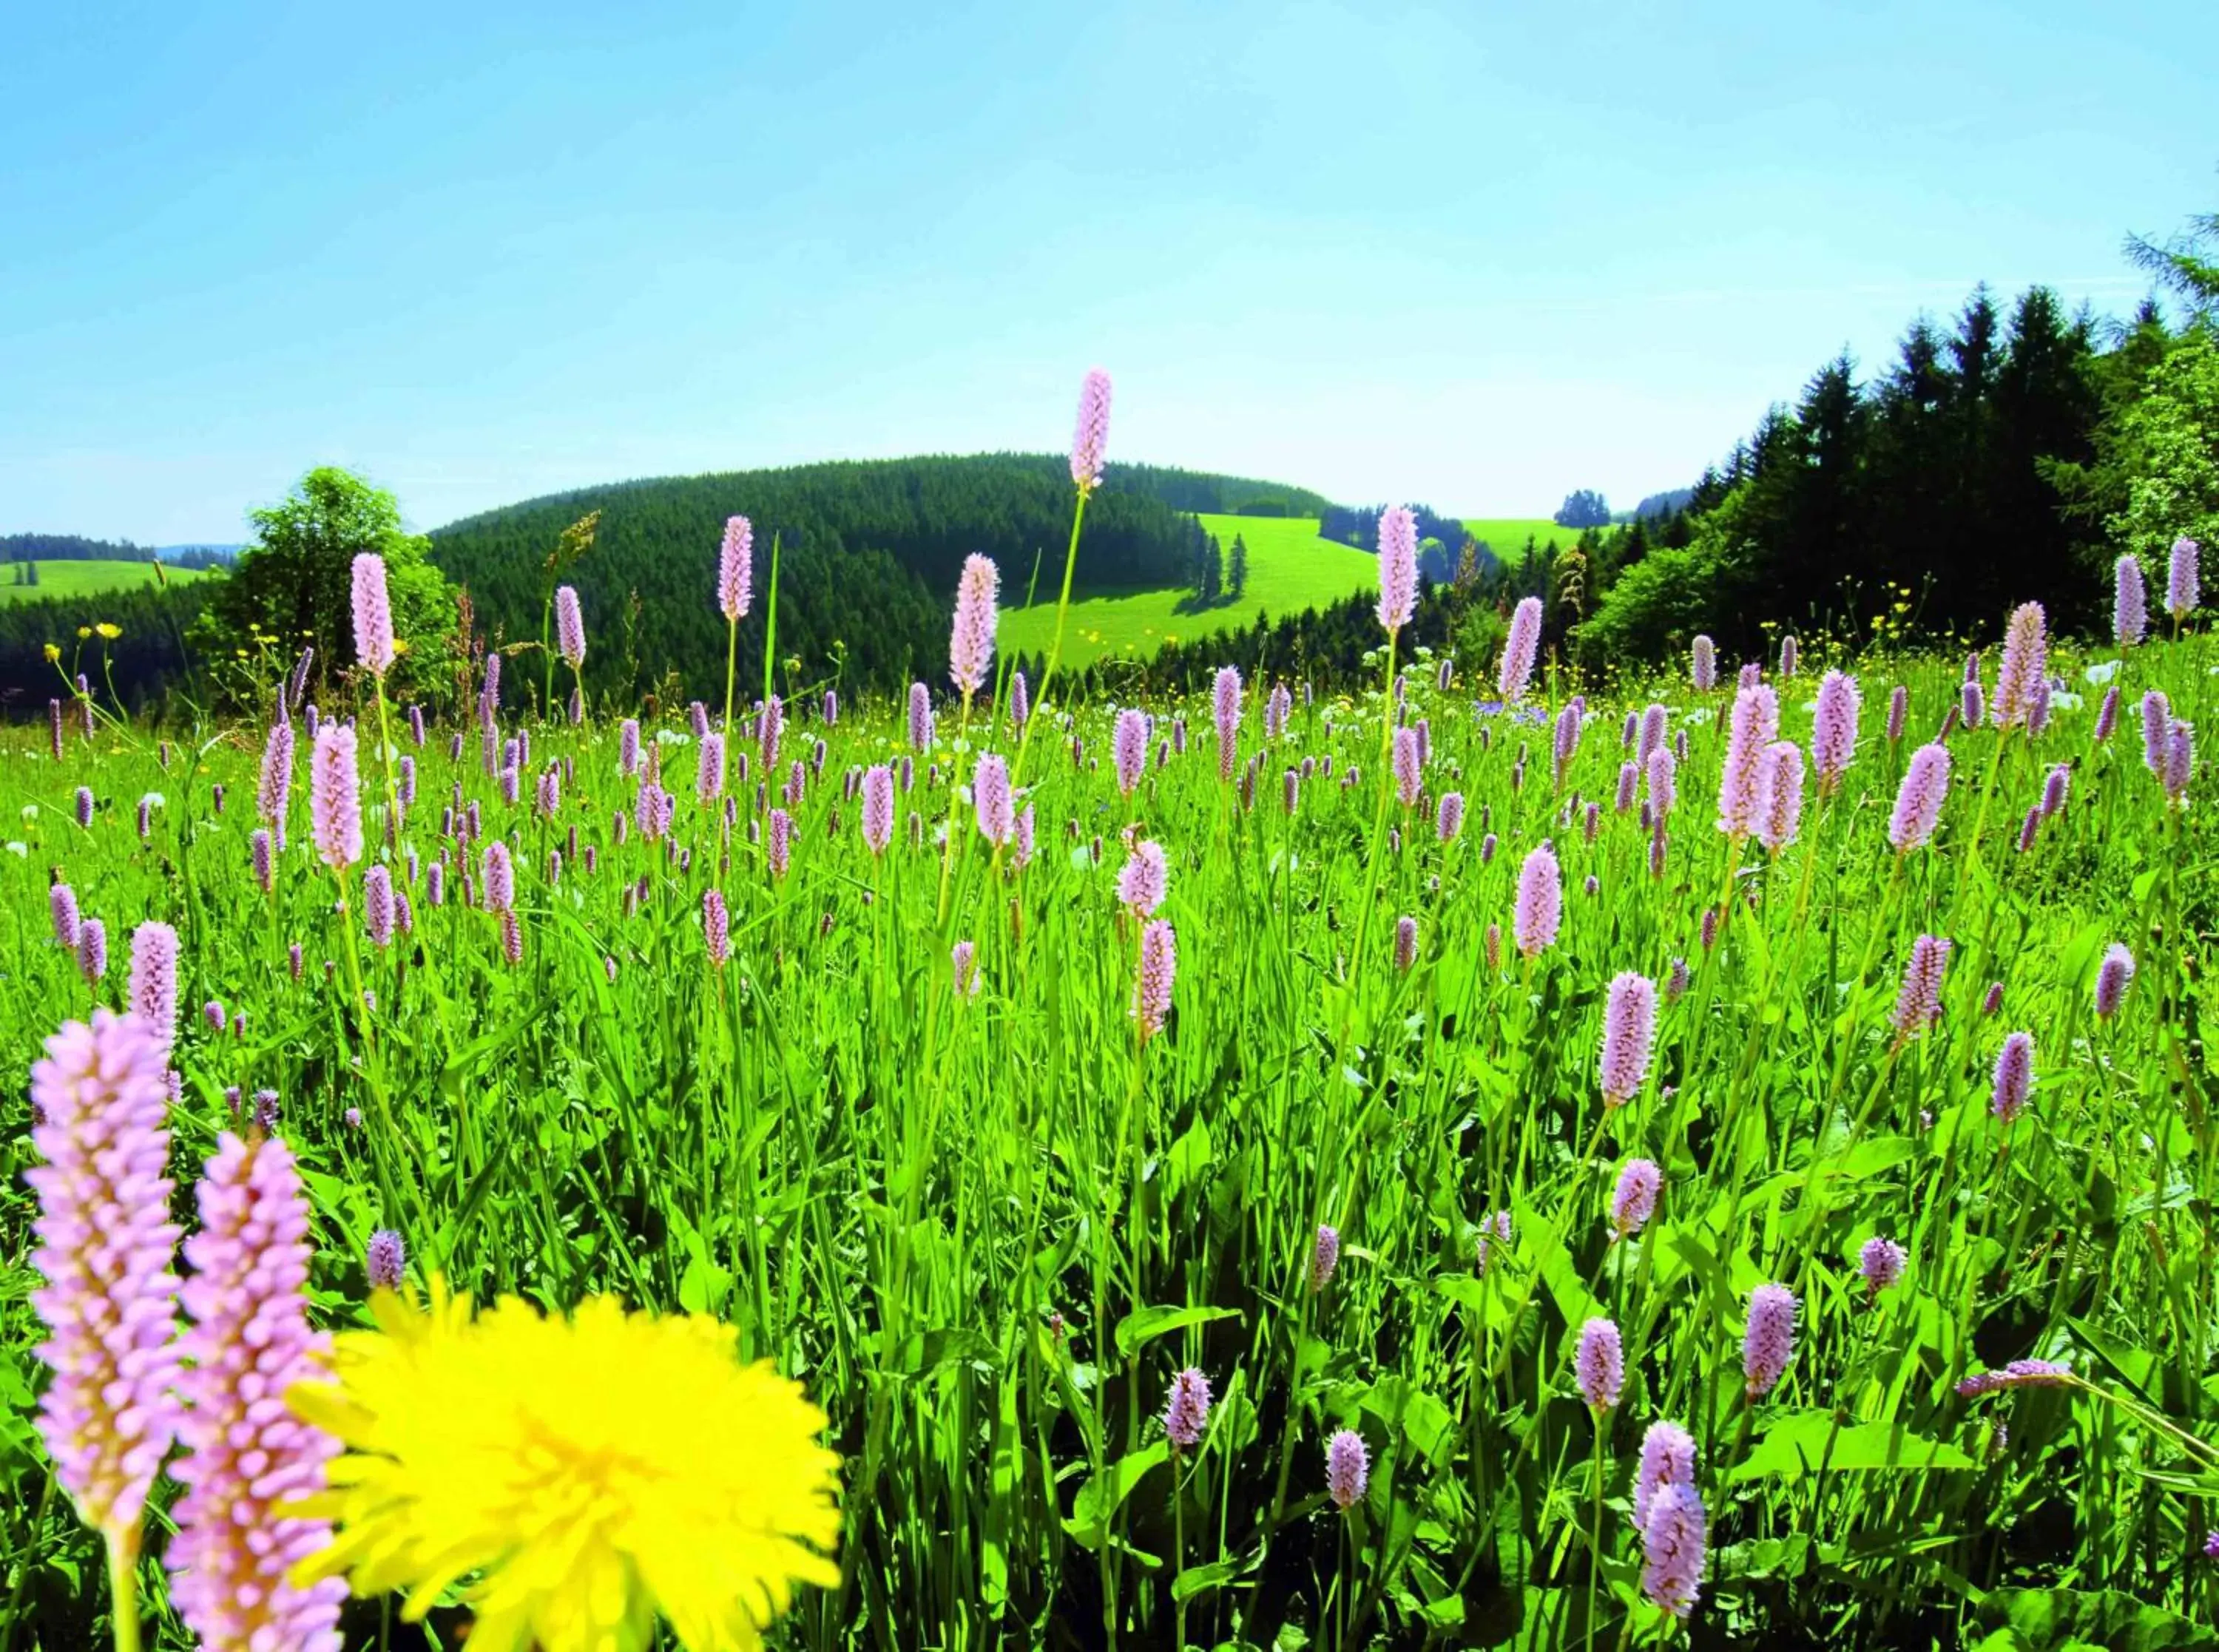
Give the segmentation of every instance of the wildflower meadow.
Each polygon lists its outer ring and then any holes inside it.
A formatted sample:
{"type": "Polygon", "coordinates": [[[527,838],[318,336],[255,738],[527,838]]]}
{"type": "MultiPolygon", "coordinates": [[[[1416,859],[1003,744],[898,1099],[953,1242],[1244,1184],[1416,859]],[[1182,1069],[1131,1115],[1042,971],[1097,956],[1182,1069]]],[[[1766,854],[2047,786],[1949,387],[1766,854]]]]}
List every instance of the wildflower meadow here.
{"type": "MultiPolygon", "coordinates": [[[[735,680],[693,705],[593,700],[581,667],[614,620],[556,589],[548,655],[477,655],[468,699],[444,707],[387,692],[405,653],[376,556],[354,563],[352,668],[271,674],[250,717],[149,726],[83,686],[0,736],[0,1648],[809,1648],[2210,1644],[2219,1600],[2218,1124],[2208,1061],[2214,858],[2197,742],[2218,681],[2192,542],[2154,568],[2123,556],[2110,633],[2064,637],[2029,602],[1959,653],[1790,638],[1745,661],[1700,638],[1673,671],[1578,674],[1542,648],[1540,604],[1520,604],[1495,658],[1411,647],[1419,547],[1409,512],[1381,519],[1377,646],[1360,692],[1230,667],[1190,699],[1066,692],[1060,620],[1111,426],[1110,381],[1090,376],[1072,449],[1072,539],[1028,599],[1058,614],[1047,669],[1029,683],[999,649],[997,566],[974,556],[956,587],[947,676],[878,704],[735,680]],[[556,688],[521,712],[503,661],[556,688]]],[[[779,553],[739,518],[700,552],[699,602],[775,657],[779,553]]]]}

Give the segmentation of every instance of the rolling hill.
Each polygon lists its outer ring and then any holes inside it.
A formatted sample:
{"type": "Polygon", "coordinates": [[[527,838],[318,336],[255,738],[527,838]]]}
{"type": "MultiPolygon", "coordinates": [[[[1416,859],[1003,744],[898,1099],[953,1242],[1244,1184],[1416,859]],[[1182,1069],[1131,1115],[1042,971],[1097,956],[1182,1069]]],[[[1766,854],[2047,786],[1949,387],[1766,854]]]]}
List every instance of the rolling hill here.
{"type": "MultiPolygon", "coordinates": [[[[0,605],[86,596],[105,592],[134,589],[156,584],[155,563],[141,561],[74,560],[37,562],[38,585],[14,583],[16,564],[0,565],[0,605]]],[[[163,566],[162,576],[173,584],[185,584],[210,576],[206,571],[163,566]]]]}

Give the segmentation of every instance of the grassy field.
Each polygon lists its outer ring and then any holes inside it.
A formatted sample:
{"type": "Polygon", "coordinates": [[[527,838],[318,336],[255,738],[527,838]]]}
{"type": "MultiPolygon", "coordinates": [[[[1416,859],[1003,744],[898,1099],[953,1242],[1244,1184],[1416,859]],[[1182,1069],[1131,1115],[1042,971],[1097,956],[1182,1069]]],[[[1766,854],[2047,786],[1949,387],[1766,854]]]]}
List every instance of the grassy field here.
{"type": "MultiPolygon", "coordinates": [[[[111,560],[42,561],[37,564],[40,583],[36,586],[14,584],[14,565],[0,565],[0,603],[30,601],[47,598],[82,596],[107,591],[134,588],[152,583],[156,577],[153,563],[111,560]]],[[[186,582],[208,577],[208,570],[164,568],[163,574],[171,582],[186,582]]]]}
{"type": "Polygon", "coordinates": [[[0,730],[0,1643],[103,1645],[119,1599],[161,1652],[192,1646],[210,1588],[343,1531],[350,1646],[495,1644],[491,1590],[531,1605],[546,1652],[648,1641],[584,1630],[662,1610],[701,1625],[794,1593],[772,1644],[851,1652],[923,1646],[2183,1647],[2208,1644],[2219,1583],[2204,1538],[2219,1511],[2219,1123],[2205,1042],[2215,1016],[2211,806],[2175,717],[2211,725],[2219,652],[2198,630],[2125,655],[2052,645],[2042,727],[1958,726],[1959,657],[1806,658],[1800,679],[1699,692],[1671,676],[1582,705],[1482,706],[1495,671],[1292,699],[1267,730],[1267,688],[1011,723],[991,705],[914,750],[901,706],[790,707],[782,731],[743,724],[730,770],[677,718],[623,730],[631,705],[525,727],[513,706],[390,720],[398,750],[379,756],[380,705],[323,680],[324,724],[139,728],[98,718],[0,730]],[[95,1337],[127,1308],[137,1351],[161,1347],[165,1214],[190,1232],[189,1461],[127,1458],[156,1512],[109,1518],[111,1569],[78,1516],[88,1464],[174,1415],[95,1337]],[[343,1438],[348,1492],[261,1561],[223,1544],[271,1517],[258,1469],[320,1475],[314,1442],[233,1383],[231,1360],[343,1438]],[[1806,706],[1826,665],[1862,680],[1862,724],[1829,748],[1806,706]],[[340,1402],[314,1402],[309,1326],[340,1331],[340,1402]],[[1728,773],[1756,774],[1757,837],[1715,827],[1728,773]],[[79,1431],[59,1474],[34,1427],[42,1390],[79,1431]],[[1729,768],[1728,721],[1767,741],[1762,770],[1729,768]],[[2158,743],[2172,778],[2146,766],[2140,700],[2155,690],[2158,743]],[[449,1287],[464,1301],[427,1321],[407,1301],[449,1287]],[[1654,755],[1627,747],[1653,701],[1654,755]]]}
{"type": "MultiPolygon", "coordinates": [[[[1199,612],[1184,611],[1190,594],[1181,589],[1097,590],[1075,596],[1067,623],[1064,658],[1076,667],[1116,655],[1144,659],[1167,641],[1192,642],[1221,630],[1247,627],[1260,610],[1274,619],[1332,602],[1358,590],[1376,588],[1376,560],[1370,553],[1319,537],[1315,520],[1262,519],[1205,514],[1198,519],[1228,549],[1236,532],[1246,537],[1250,551],[1250,580],[1245,597],[1199,612]]],[[[1576,536],[1544,519],[1469,519],[1466,528],[1504,557],[1515,557],[1532,534],[1544,548],[1552,540],[1567,543],[1576,536]]],[[[1002,629],[1005,648],[1044,656],[1054,637],[1055,590],[1044,564],[1042,603],[1032,611],[1007,613],[1002,629]]]]}
{"type": "MultiPolygon", "coordinates": [[[[1168,640],[1190,642],[1221,630],[1252,624],[1259,609],[1275,618],[1332,602],[1356,590],[1376,586],[1376,559],[1371,553],[1319,538],[1315,520],[1203,515],[1198,519],[1229,552],[1236,532],[1246,539],[1251,557],[1247,590],[1240,602],[1225,601],[1203,612],[1181,612],[1190,594],[1184,590],[1094,591],[1074,598],[1066,624],[1064,658],[1076,667],[1116,654],[1144,658],[1168,640]]],[[[1055,591],[1050,569],[1043,563],[1041,603],[1030,612],[1010,612],[1003,621],[1003,645],[1010,650],[1046,655],[1054,637],[1055,591]]]]}

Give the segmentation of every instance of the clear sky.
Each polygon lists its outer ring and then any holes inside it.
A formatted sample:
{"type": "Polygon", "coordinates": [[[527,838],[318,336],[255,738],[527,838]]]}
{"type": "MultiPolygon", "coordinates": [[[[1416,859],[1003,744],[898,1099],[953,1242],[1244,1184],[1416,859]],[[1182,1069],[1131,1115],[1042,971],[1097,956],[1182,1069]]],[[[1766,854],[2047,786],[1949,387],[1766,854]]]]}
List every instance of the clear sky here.
{"type": "Polygon", "coordinates": [[[0,526],[171,542],[245,538],[244,515],[320,462],[349,464],[394,489],[420,527],[525,496],[621,477],[844,456],[1063,445],[1081,373],[1099,363],[1118,380],[1111,455],[1290,479],[1353,502],[1405,497],[1466,515],[1545,514],[1573,487],[1600,487],[1618,504],[1688,481],[1841,346],[1877,366],[1915,311],[1953,312],[1977,279],[2009,290],[2037,279],[2118,314],[2142,292],[2118,245],[2219,205],[2219,6],[2203,0],[1593,4],[1214,3],[504,3],[34,5],[0,12],[0,526]]]}

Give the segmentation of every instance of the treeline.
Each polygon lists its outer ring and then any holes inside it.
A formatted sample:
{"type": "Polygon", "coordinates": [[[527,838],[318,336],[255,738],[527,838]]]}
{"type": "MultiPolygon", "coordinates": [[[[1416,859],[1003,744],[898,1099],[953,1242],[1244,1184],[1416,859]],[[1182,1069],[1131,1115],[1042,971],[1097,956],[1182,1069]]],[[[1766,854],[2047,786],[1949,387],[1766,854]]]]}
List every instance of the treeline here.
{"type": "MultiPolygon", "coordinates": [[[[1499,557],[1500,550],[1482,542],[1473,542],[1461,520],[1440,516],[1424,505],[1410,505],[1420,538],[1420,569],[1426,577],[1440,582],[1455,578],[1468,544],[1471,544],[1482,567],[1499,557]]],[[[1321,515],[1320,536],[1377,553],[1378,522],[1387,506],[1377,505],[1366,507],[1329,506],[1321,515]]]]}
{"type": "Polygon", "coordinates": [[[1268,518],[1318,518],[1332,508],[1331,501],[1313,491],[1279,483],[1156,465],[1111,463],[1105,480],[1108,486],[1151,497],[1179,511],[1200,513],[1234,514],[1268,518]]]}
{"type": "Polygon", "coordinates": [[[1884,613],[1918,635],[1987,634],[2013,602],[2040,599],[2060,626],[2092,631],[2108,625],[2111,562],[2123,550],[2157,561],[2175,533],[2192,533],[2216,519],[2219,444],[2219,377],[2209,324],[2193,320],[2175,331],[2153,303],[2121,326],[2066,310],[2052,290],[2036,286],[2005,307],[1980,289],[1946,326],[1921,317],[1907,329],[1893,361],[1868,378],[1845,354],[1820,368],[1792,405],[1776,406],[1673,512],[1583,539],[1575,589],[1551,581],[1551,631],[1591,666],[1660,658],[1706,631],[1734,656],[1754,657],[1778,630],[1863,637],[1884,613]]]}
{"type": "MultiPolygon", "coordinates": [[[[548,585],[545,560],[565,526],[598,510],[594,548],[563,575],[580,590],[594,637],[586,668],[587,692],[627,700],[650,690],[705,698],[723,689],[728,631],[712,595],[725,519],[744,513],[754,524],[756,603],[767,600],[774,541],[779,550],[778,681],[795,690],[836,678],[851,691],[896,692],[914,678],[935,681],[944,672],[953,587],[965,556],[990,556],[1001,569],[1004,607],[1022,606],[1037,573],[1039,600],[1054,601],[1060,587],[1073,501],[1066,461],[1062,456],[1003,455],[821,463],[784,469],[650,480],[594,488],[527,502],[454,524],[432,535],[433,561],[470,595],[477,628],[500,643],[538,641],[548,585]]],[[[1271,485],[1150,467],[1111,466],[1087,511],[1076,582],[1082,587],[1184,586],[1192,580],[1208,539],[1180,500],[1207,491],[1214,505],[1290,494],[1271,485]]],[[[739,680],[761,684],[764,629],[741,627],[739,680]]],[[[544,680],[540,671],[511,673],[518,687],[544,680]]]]}
{"type": "Polygon", "coordinates": [[[171,691],[189,686],[192,664],[183,637],[210,595],[210,582],[192,581],[0,605],[0,707],[10,719],[44,713],[48,699],[69,694],[65,686],[70,671],[84,672],[104,705],[113,697],[133,712],[148,710],[171,691]],[[78,634],[105,624],[120,631],[114,639],[78,634]],[[58,662],[46,657],[49,643],[60,653],[58,662]]]}

